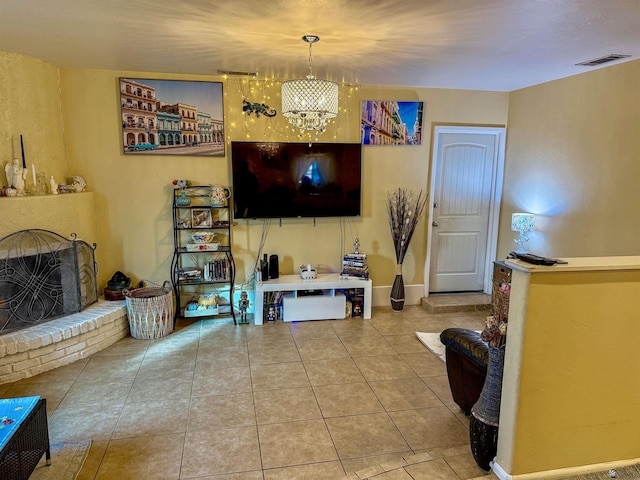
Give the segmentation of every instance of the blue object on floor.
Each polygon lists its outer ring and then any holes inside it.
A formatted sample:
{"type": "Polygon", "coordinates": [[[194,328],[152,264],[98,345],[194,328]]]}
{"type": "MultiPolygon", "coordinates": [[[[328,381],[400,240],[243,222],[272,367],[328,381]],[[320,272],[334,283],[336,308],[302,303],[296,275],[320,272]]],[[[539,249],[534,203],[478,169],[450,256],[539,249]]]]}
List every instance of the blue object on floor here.
{"type": "Polygon", "coordinates": [[[0,399],[0,450],[2,450],[6,445],[25,419],[34,408],[40,399],[39,395],[29,397],[4,399],[0,399]]]}

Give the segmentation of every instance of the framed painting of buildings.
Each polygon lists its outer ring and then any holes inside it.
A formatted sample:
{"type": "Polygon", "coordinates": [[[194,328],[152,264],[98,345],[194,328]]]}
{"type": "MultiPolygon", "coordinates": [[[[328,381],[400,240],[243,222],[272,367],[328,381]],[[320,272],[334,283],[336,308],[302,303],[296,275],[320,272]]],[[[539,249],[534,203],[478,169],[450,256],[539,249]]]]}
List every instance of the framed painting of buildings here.
{"type": "Polygon", "coordinates": [[[221,82],[212,82],[119,78],[119,84],[122,128],[121,145],[124,154],[141,155],[147,154],[192,155],[225,156],[225,136],[223,112],[223,87],[221,82]]]}
{"type": "Polygon", "coordinates": [[[424,102],[381,101],[370,101],[364,100],[361,106],[361,145],[422,145],[423,128],[422,124],[423,120],[424,102]]]}

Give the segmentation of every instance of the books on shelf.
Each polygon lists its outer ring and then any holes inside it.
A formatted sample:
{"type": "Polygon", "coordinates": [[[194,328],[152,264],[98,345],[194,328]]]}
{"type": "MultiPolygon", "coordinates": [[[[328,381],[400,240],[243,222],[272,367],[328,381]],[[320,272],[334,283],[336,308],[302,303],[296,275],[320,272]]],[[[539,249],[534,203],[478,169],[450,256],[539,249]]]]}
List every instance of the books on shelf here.
{"type": "Polygon", "coordinates": [[[351,274],[342,274],[337,278],[340,280],[357,280],[355,281],[364,280],[368,280],[368,275],[366,276],[351,274]]]}
{"type": "Polygon", "coordinates": [[[187,268],[183,269],[178,269],[178,281],[200,281],[202,278],[202,270],[198,268],[187,268]]]}
{"type": "Polygon", "coordinates": [[[229,262],[227,258],[222,258],[207,262],[204,266],[204,277],[205,281],[227,281],[229,278],[229,262]]]}
{"type": "Polygon", "coordinates": [[[204,264],[203,268],[186,268],[178,269],[178,280],[184,282],[217,281],[228,281],[230,277],[229,260],[226,258],[222,258],[213,260],[204,264]]]}
{"type": "Polygon", "coordinates": [[[363,253],[350,253],[345,255],[344,254],[342,269],[339,279],[343,280],[358,279],[369,279],[369,270],[367,262],[367,255],[363,253]]]}

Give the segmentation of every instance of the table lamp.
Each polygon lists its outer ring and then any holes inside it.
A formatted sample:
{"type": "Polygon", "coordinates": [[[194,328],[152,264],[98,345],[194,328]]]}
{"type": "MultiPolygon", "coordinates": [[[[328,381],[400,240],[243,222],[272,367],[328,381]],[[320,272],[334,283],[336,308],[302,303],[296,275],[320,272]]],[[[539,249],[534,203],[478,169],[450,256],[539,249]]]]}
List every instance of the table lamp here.
{"type": "Polygon", "coordinates": [[[515,253],[527,253],[526,246],[529,239],[527,233],[534,230],[534,221],[535,217],[534,214],[528,213],[512,213],[511,230],[519,233],[519,238],[514,239],[518,247],[515,253]]]}

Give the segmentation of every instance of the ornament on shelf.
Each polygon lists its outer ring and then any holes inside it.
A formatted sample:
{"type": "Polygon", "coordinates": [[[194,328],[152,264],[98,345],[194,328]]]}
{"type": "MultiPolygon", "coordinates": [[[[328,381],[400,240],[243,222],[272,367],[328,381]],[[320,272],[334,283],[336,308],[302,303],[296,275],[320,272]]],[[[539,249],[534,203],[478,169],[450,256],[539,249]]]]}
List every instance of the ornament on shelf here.
{"type": "Polygon", "coordinates": [[[73,191],[77,192],[81,192],[85,191],[86,187],[86,182],[83,177],[76,175],[68,177],[70,184],[73,188],[73,191]]]}
{"type": "Polygon", "coordinates": [[[181,206],[189,206],[191,203],[191,198],[187,197],[184,189],[182,189],[179,196],[177,197],[176,197],[175,201],[176,205],[181,206]]]}
{"type": "Polygon", "coordinates": [[[25,182],[27,174],[27,170],[25,167],[21,167],[18,159],[14,157],[12,163],[7,163],[5,170],[8,186],[16,190],[16,196],[25,196],[25,182]]]}
{"type": "Polygon", "coordinates": [[[40,196],[45,195],[47,194],[46,177],[45,173],[43,172],[38,172],[36,178],[37,178],[34,190],[34,194],[40,196]]]}
{"type": "Polygon", "coordinates": [[[250,304],[247,291],[243,290],[241,294],[239,302],[240,318],[239,324],[244,324],[249,323],[247,320],[247,311],[250,304]]]}
{"type": "Polygon", "coordinates": [[[192,182],[190,180],[182,179],[174,179],[172,182],[173,185],[176,186],[181,189],[184,189],[192,186],[192,182]]]}
{"type": "Polygon", "coordinates": [[[57,181],[56,183],[55,179],[53,175],[50,178],[50,194],[52,194],[54,195],[59,193],[57,181]]]}

